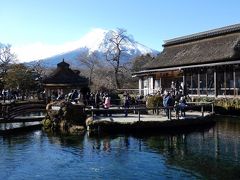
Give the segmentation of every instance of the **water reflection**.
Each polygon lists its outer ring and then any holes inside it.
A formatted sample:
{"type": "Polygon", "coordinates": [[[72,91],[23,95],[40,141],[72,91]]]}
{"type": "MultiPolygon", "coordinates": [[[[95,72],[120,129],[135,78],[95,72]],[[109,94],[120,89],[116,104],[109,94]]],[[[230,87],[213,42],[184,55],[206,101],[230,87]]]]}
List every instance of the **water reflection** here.
{"type": "Polygon", "coordinates": [[[193,171],[198,173],[204,177],[210,178],[229,179],[233,179],[240,178],[239,171],[240,173],[240,151],[239,153],[240,145],[240,121],[235,119],[222,119],[218,119],[218,123],[212,128],[206,131],[196,133],[184,134],[155,136],[147,138],[146,141],[148,146],[155,151],[165,156],[168,164],[176,166],[193,171]]]}
{"type": "Polygon", "coordinates": [[[128,149],[128,148],[130,144],[129,140],[129,136],[125,135],[114,135],[116,136],[110,135],[106,135],[104,136],[100,136],[88,137],[90,144],[91,142],[92,150],[95,151],[102,151],[109,152],[113,149],[112,148],[124,149],[128,149]]]}
{"type": "Polygon", "coordinates": [[[39,131],[13,136],[5,136],[0,139],[1,150],[0,167],[0,177],[3,178],[17,179],[16,177],[20,176],[24,179],[34,178],[41,179],[48,177],[62,179],[95,179],[138,179],[142,178],[151,179],[165,179],[169,178],[174,179],[240,179],[240,120],[228,118],[227,119],[220,117],[214,127],[198,131],[183,133],[178,132],[170,134],[134,134],[108,135],[100,134],[96,136],[89,136],[88,134],[75,136],[71,135],[39,131]]]}

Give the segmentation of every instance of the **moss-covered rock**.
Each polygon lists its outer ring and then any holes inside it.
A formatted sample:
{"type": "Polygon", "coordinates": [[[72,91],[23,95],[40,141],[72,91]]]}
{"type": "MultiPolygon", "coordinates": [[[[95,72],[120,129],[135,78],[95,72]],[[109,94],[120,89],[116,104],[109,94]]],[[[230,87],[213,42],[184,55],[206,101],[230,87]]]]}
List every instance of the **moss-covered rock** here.
{"type": "Polygon", "coordinates": [[[50,129],[53,125],[53,123],[51,119],[50,118],[46,118],[42,120],[43,127],[46,129],[50,129]]]}
{"type": "Polygon", "coordinates": [[[88,117],[86,120],[86,126],[88,126],[92,124],[93,122],[93,118],[92,117],[88,117]]]}
{"type": "Polygon", "coordinates": [[[85,132],[85,128],[83,126],[79,126],[75,125],[76,126],[71,126],[69,129],[69,133],[74,134],[81,134],[85,132]]]}
{"type": "Polygon", "coordinates": [[[76,132],[85,127],[86,114],[85,114],[84,110],[84,106],[81,104],[73,104],[69,102],[61,101],[63,102],[58,102],[52,103],[47,105],[47,114],[46,118],[42,122],[44,127],[47,128],[52,128],[56,130],[60,130],[66,132],[76,132]],[[54,106],[59,107],[59,109],[57,108],[51,108],[54,106]]]}

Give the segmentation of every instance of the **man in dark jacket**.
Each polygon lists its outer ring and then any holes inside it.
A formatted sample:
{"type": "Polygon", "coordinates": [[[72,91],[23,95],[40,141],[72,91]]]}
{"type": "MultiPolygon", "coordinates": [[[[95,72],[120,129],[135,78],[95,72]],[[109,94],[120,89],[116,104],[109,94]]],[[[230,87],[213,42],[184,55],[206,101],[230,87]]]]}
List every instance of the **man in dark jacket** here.
{"type": "Polygon", "coordinates": [[[168,118],[169,120],[170,116],[169,111],[169,106],[173,105],[172,104],[172,100],[171,96],[169,92],[165,92],[165,94],[163,98],[163,105],[166,115],[168,118]]]}

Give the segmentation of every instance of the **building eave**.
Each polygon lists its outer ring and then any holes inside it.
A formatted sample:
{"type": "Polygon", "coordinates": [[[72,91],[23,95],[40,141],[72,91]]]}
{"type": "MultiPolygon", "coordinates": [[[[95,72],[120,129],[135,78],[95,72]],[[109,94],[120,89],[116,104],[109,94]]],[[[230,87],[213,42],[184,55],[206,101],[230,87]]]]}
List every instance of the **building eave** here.
{"type": "Polygon", "coordinates": [[[240,24],[233,24],[235,25],[225,26],[227,27],[218,28],[211,30],[202,32],[189,35],[180,37],[167,40],[164,41],[163,47],[177,44],[189,42],[199,40],[201,39],[213,37],[226,34],[235,32],[239,32],[240,30],[240,24]]]}
{"type": "Polygon", "coordinates": [[[145,70],[144,70],[137,72],[132,73],[133,78],[134,77],[139,76],[143,76],[144,74],[148,74],[152,73],[168,71],[178,70],[182,70],[190,68],[208,67],[210,67],[224,65],[240,64],[240,60],[233,60],[235,61],[230,61],[220,62],[204,64],[187,65],[181,66],[172,67],[160,68],[145,70]]]}

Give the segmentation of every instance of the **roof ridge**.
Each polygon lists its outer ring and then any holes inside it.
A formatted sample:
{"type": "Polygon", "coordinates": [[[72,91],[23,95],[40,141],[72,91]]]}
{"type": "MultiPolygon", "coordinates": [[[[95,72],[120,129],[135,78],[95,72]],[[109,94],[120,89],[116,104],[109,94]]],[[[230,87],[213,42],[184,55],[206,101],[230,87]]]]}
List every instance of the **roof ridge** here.
{"type": "Polygon", "coordinates": [[[235,31],[240,31],[240,24],[233,24],[235,25],[231,25],[223,27],[210,30],[197,33],[196,33],[189,35],[179,37],[167,40],[164,41],[164,45],[162,46],[167,46],[176,44],[183,43],[191,41],[200,39],[207,38],[224,34],[228,33],[237,32],[235,31]]]}

